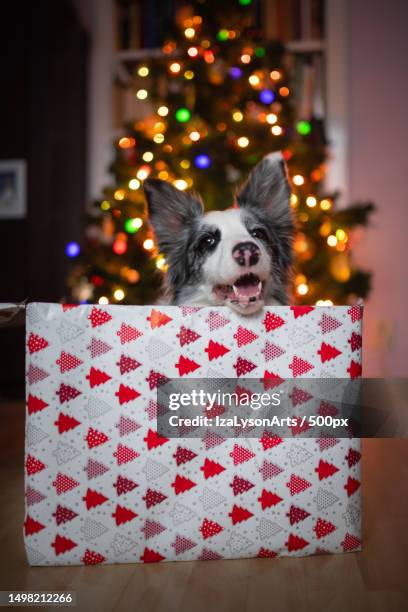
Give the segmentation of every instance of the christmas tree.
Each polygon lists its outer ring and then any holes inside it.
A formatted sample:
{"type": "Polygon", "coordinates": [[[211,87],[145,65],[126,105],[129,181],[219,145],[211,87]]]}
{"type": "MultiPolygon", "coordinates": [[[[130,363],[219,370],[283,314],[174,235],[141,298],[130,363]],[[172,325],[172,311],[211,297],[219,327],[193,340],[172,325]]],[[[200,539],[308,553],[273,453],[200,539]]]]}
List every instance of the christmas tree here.
{"type": "Polygon", "coordinates": [[[297,220],[297,232],[294,244],[296,258],[292,301],[314,304],[349,303],[368,294],[371,275],[353,266],[350,247],[355,237],[353,228],[367,224],[373,205],[364,203],[336,209],[337,194],[324,193],[327,150],[322,122],[312,116],[299,116],[293,101],[291,64],[283,46],[276,42],[263,42],[261,30],[254,26],[256,9],[250,0],[201,0],[179,8],[160,54],[153,54],[141,63],[129,61],[127,65],[136,100],[140,102],[140,116],[124,127],[123,135],[114,143],[114,158],[111,168],[113,180],[105,189],[94,214],[88,217],[83,245],[67,244],[67,254],[75,260],[69,281],[70,301],[141,304],[152,303],[159,291],[166,262],[163,254],[158,253],[145,214],[143,180],[150,176],[167,180],[180,190],[191,189],[201,193],[207,210],[231,207],[236,186],[242,183],[253,166],[267,153],[281,149],[287,162],[292,184],[291,204],[297,220]]]}

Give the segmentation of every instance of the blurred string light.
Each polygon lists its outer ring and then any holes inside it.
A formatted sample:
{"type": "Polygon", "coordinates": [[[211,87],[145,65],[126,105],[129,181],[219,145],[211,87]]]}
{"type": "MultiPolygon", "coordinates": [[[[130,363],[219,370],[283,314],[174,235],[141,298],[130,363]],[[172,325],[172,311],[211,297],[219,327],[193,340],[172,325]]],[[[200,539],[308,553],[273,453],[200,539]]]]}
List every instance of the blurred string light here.
{"type": "Polygon", "coordinates": [[[243,6],[247,6],[251,4],[252,0],[239,0],[239,4],[243,6]]]}
{"type": "Polygon", "coordinates": [[[192,46],[194,47],[189,47],[187,52],[189,56],[193,58],[198,56],[198,51],[197,47],[192,46]]]}
{"type": "Polygon", "coordinates": [[[242,54],[240,59],[243,64],[249,64],[251,61],[251,56],[247,53],[243,53],[245,54],[242,54]]]}
{"type": "Polygon", "coordinates": [[[288,88],[284,86],[279,89],[279,93],[281,97],[286,97],[288,96],[290,92],[288,88]]]}
{"type": "Polygon", "coordinates": [[[120,147],[124,149],[133,147],[136,143],[135,139],[132,137],[121,137],[118,143],[120,147]]]}
{"type": "Polygon", "coordinates": [[[160,144],[164,142],[164,135],[162,133],[158,133],[154,135],[153,140],[155,143],[160,144]]]}
{"type": "Polygon", "coordinates": [[[296,128],[299,134],[304,136],[310,134],[310,133],[312,129],[311,125],[309,121],[302,120],[297,123],[296,128]]]}
{"type": "Polygon", "coordinates": [[[240,137],[239,139],[238,137],[237,143],[240,148],[246,148],[249,144],[249,139],[246,137],[240,137]]]}
{"type": "Polygon", "coordinates": [[[152,239],[148,238],[149,239],[145,239],[143,243],[143,248],[148,251],[153,249],[154,247],[154,242],[152,239]]]}
{"type": "Polygon", "coordinates": [[[125,225],[125,230],[129,233],[135,233],[141,228],[143,224],[143,220],[141,218],[137,217],[135,218],[130,218],[126,220],[125,225]]]}
{"type": "Polygon", "coordinates": [[[320,299],[316,301],[316,305],[319,306],[333,306],[333,301],[329,299],[323,300],[324,299],[320,299]]]}
{"type": "Polygon", "coordinates": [[[271,104],[275,98],[275,94],[271,90],[267,89],[265,89],[260,92],[259,97],[260,101],[264,104],[271,104]]]}
{"type": "Polygon", "coordinates": [[[183,191],[184,190],[188,187],[188,183],[183,179],[178,179],[174,181],[174,186],[178,189],[183,191]]]}
{"type": "Polygon", "coordinates": [[[163,105],[159,107],[157,111],[159,115],[163,117],[168,115],[169,111],[168,107],[164,105],[163,105]]]}
{"type": "Polygon", "coordinates": [[[153,160],[154,156],[152,152],[148,151],[147,151],[142,155],[142,159],[146,162],[151,162],[153,160]]]}
{"type": "Polygon", "coordinates": [[[224,41],[228,40],[229,36],[229,34],[228,30],[225,29],[221,29],[217,34],[217,39],[220,41],[224,42],[224,41]]]}
{"type": "Polygon", "coordinates": [[[194,29],[195,28],[189,27],[185,29],[184,32],[185,37],[189,39],[194,38],[194,37],[196,33],[194,29]]]}
{"type": "Polygon", "coordinates": [[[276,70],[274,70],[270,72],[270,76],[272,80],[276,81],[280,79],[282,75],[281,75],[280,71],[276,70]]]}
{"type": "Polygon", "coordinates": [[[313,196],[308,196],[306,199],[306,205],[311,208],[315,207],[317,204],[317,199],[313,196]]]}
{"type": "Polygon", "coordinates": [[[237,110],[233,112],[232,117],[235,122],[241,122],[243,119],[244,118],[242,112],[237,110]]]}
{"type": "Polygon", "coordinates": [[[328,210],[330,209],[332,205],[331,201],[327,199],[324,199],[320,202],[320,206],[322,210],[328,210]]]}
{"type": "Polygon", "coordinates": [[[140,187],[140,183],[141,184],[139,180],[135,178],[134,178],[129,181],[129,188],[132,190],[136,190],[140,187]]]}
{"type": "Polygon", "coordinates": [[[67,256],[71,258],[77,257],[79,255],[80,251],[80,247],[78,243],[73,241],[67,244],[65,250],[67,256]]]}
{"type": "Polygon", "coordinates": [[[327,243],[330,247],[334,247],[336,246],[338,241],[335,235],[332,234],[327,237],[327,243]]]}
{"type": "Polygon", "coordinates": [[[147,98],[148,97],[148,93],[147,90],[143,89],[141,89],[136,92],[136,97],[141,100],[143,100],[147,98]]]}
{"type": "Polygon", "coordinates": [[[127,250],[127,243],[124,239],[117,238],[114,242],[112,248],[115,254],[120,255],[124,254],[127,250]]]}
{"type": "Polygon", "coordinates": [[[296,186],[300,186],[304,184],[304,177],[301,175],[298,174],[293,177],[293,182],[296,186]]]}
{"type": "Polygon", "coordinates": [[[164,271],[166,270],[168,266],[167,265],[166,259],[161,255],[157,258],[156,263],[156,267],[161,270],[164,271]]]}
{"type": "Polygon", "coordinates": [[[169,67],[171,73],[176,74],[180,73],[181,67],[180,63],[177,62],[173,62],[169,67]]]}
{"type": "Polygon", "coordinates": [[[277,115],[273,113],[268,113],[266,116],[266,122],[271,125],[276,123],[278,119],[277,115]]]}
{"type": "Polygon", "coordinates": [[[198,131],[194,130],[189,134],[189,138],[194,142],[200,140],[200,133],[198,131]]]}
{"type": "Polygon", "coordinates": [[[194,164],[199,168],[204,169],[209,167],[211,163],[211,161],[208,155],[204,154],[200,154],[196,156],[194,160],[194,164]]]}
{"type": "Polygon", "coordinates": [[[191,117],[191,115],[190,111],[186,108],[180,108],[176,110],[175,115],[176,120],[181,123],[184,123],[189,121],[191,117]]]}
{"type": "Polygon", "coordinates": [[[234,79],[239,79],[242,75],[242,70],[238,67],[231,67],[229,71],[230,76],[234,79]]]}
{"type": "Polygon", "coordinates": [[[109,304],[109,299],[105,296],[101,296],[98,301],[99,304],[101,305],[105,305],[109,304]]]}
{"type": "Polygon", "coordinates": [[[139,76],[144,77],[148,76],[149,72],[149,70],[147,66],[141,66],[137,71],[139,76]]]}
{"type": "Polygon", "coordinates": [[[124,291],[121,289],[119,288],[115,290],[113,295],[116,301],[121,301],[124,299],[125,295],[124,291]]]}
{"type": "Polygon", "coordinates": [[[258,75],[254,74],[252,75],[250,75],[248,79],[249,83],[253,86],[257,86],[260,82],[260,79],[258,75]]]}
{"type": "Polygon", "coordinates": [[[271,128],[271,133],[276,136],[278,136],[282,134],[283,133],[283,129],[282,127],[277,125],[273,125],[271,128]]]}
{"type": "Polygon", "coordinates": [[[106,200],[105,200],[100,203],[101,210],[106,211],[110,210],[111,206],[110,202],[106,200]]]}
{"type": "Polygon", "coordinates": [[[185,159],[180,162],[180,166],[184,169],[186,169],[190,168],[190,161],[186,159],[185,159]]]}
{"type": "Polygon", "coordinates": [[[309,290],[309,288],[307,284],[305,283],[300,283],[297,287],[297,293],[302,296],[307,294],[309,290]]]}
{"type": "Polygon", "coordinates": [[[114,193],[114,199],[120,201],[124,200],[126,193],[124,189],[116,189],[114,193]]]}
{"type": "Polygon", "coordinates": [[[190,70],[188,70],[184,73],[184,77],[188,80],[192,80],[194,77],[194,72],[190,70]]]}

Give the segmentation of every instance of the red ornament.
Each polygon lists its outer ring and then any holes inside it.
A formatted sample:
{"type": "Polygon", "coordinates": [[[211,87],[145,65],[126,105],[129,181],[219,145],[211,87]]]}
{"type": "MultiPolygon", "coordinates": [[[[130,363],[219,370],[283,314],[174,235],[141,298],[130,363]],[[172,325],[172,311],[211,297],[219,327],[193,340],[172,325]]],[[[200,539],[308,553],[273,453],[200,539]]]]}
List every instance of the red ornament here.
{"type": "Polygon", "coordinates": [[[223,466],[216,462],[207,458],[206,458],[202,467],[200,467],[200,470],[203,471],[204,477],[206,479],[213,477],[223,472],[226,468],[223,467],[223,466]]]}
{"type": "Polygon", "coordinates": [[[88,488],[86,494],[86,496],[82,498],[86,505],[87,510],[99,506],[108,501],[108,498],[102,494],[92,489],[88,488]]]}
{"type": "Polygon", "coordinates": [[[164,325],[165,325],[171,321],[173,319],[166,314],[159,311],[153,308],[149,317],[147,317],[147,321],[149,321],[151,329],[155,329],[164,325]]]}
{"type": "Polygon", "coordinates": [[[178,362],[175,366],[178,370],[180,376],[193,372],[202,366],[199,365],[199,364],[192,360],[181,355],[180,356],[178,362]]]}
{"type": "Polygon", "coordinates": [[[337,357],[343,353],[335,347],[329,344],[322,342],[321,348],[317,351],[317,354],[319,354],[321,359],[321,362],[324,363],[337,357]]]}
{"type": "Polygon", "coordinates": [[[234,505],[231,512],[227,515],[231,518],[233,526],[234,525],[247,520],[253,516],[255,516],[250,511],[246,509],[236,505],[234,505]]]}
{"type": "Polygon", "coordinates": [[[147,435],[144,439],[147,445],[148,450],[161,446],[167,442],[170,440],[164,436],[160,436],[157,432],[152,430],[153,429],[149,429],[147,435]]]}
{"type": "Polygon", "coordinates": [[[40,411],[47,407],[49,405],[45,401],[40,398],[37,397],[30,394],[29,395],[27,401],[27,406],[28,414],[30,415],[40,411]]]}
{"type": "Polygon", "coordinates": [[[54,549],[56,555],[62,554],[69,551],[78,545],[73,541],[57,534],[55,537],[54,542],[50,544],[54,549]]]}
{"type": "Polygon", "coordinates": [[[140,396],[140,393],[136,390],[126,385],[120,384],[119,391],[115,393],[115,396],[117,396],[119,400],[119,404],[122,405],[136,399],[140,396]]]}
{"type": "Polygon", "coordinates": [[[272,507],[276,505],[282,501],[282,499],[279,495],[275,494],[272,492],[265,489],[264,490],[263,488],[261,496],[257,499],[260,503],[263,510],[272,507]]]}
{"type": "Polygon", "coordinates": [[[208,356],[208,359],[211,361],[218,358],[223,356],[231,350],[229,349],[223,345],[217,342],[210,340],[207,348],[204,349],[208,356]]]}
{"type": "Polygon", "coordinates": [[[89,382],[91,388],[95,388],[93,387],[103,384],[108,381],[111,380],[111,376],[100,370],[93,367],[91,367],[90,371],[86,378],[89,382]]]}
{"type": "Polygon", "coordinates": [[[171,485],[174,489],[175,494],[178,495],[187,491],[196,486],[196,483],[195,483],[190,479],[183,476],[177,475],[176,474],[175,480],[171,485]]]}
{"type": "Polygon", "coordinates": [[[320,460],[317,468],[315,468],[315,473],[316,471],[319,477],[319,481],[329,477],[333,475],[339,471],[339,469],[335,466],[334,465],[322,460],[320,460]]]}
{"type": "Polygon", "coordinates": [[[129,522],[138,516],[138,515],[131,510],[127,508],[117,505],[114,513],[112,513],[112,517],[115,518],[116,525],[118,526],[127,522],[129,522]]]}

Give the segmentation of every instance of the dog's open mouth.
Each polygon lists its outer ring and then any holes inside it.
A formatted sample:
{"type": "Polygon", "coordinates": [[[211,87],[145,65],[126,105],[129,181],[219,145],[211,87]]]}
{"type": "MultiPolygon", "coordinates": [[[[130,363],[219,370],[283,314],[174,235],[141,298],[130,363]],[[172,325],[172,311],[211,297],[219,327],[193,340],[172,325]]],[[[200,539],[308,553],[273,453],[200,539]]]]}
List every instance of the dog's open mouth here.
{"type": "Polygon", "coordinates": [[[213,289],[214,294],[221,300],[228,300],[233,304],[239,305],[245,307],[255,303],[262,298],[263,288],[264,282],[256,275],[251,273],[239,276],[232,285],[224,284],[216,285],[213,289]]]}

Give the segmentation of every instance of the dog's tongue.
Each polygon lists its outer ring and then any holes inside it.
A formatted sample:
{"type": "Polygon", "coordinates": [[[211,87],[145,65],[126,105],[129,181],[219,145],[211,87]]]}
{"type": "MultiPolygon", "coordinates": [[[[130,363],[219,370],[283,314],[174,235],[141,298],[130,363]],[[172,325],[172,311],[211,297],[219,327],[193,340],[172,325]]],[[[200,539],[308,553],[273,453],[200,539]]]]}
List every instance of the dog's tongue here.
{"type": "Polygon", "coordinates": [[[232,286],[235,298],[241,303],[247,303],[252,298],[257,298],[261,292],[262,288],[262,283],[259,281],[252,281],[252,280],[248,282],[235,284],[232,286]]]}

